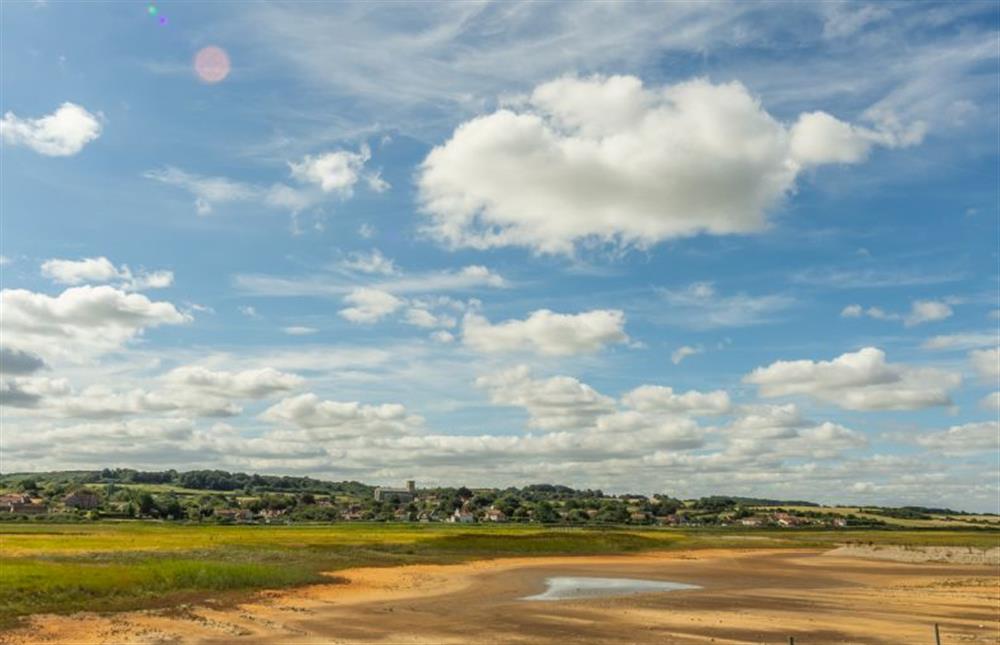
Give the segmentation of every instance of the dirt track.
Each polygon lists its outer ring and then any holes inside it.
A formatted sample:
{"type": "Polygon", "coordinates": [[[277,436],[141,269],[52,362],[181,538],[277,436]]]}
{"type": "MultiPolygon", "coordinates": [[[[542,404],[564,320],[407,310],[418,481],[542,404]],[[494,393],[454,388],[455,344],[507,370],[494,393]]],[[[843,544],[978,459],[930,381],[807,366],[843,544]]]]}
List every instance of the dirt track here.
{"type": "Polygon", "coordinates": [[[418,566],[338,572],[349,583],[262,594],[258,601],[233,608],[196,607],[182,612],[134,612],[109,616],[36,617],[30,625],[0,639],[12,643],[339,643],[787,643],[790,635],[801,645],[844,643],[933,644],[933,623],[941,623],[942,643],[1000,643],[1000,573],[995,566],[876,561],[804,551],[738,551],[719,550],[610,557],[508,559],[447,566],[418,566]],[[631,577],[693,583],[703,589],[550,603],[521,601],[521,597],[544,590],[544,578],[557,575],[631,577]]]}

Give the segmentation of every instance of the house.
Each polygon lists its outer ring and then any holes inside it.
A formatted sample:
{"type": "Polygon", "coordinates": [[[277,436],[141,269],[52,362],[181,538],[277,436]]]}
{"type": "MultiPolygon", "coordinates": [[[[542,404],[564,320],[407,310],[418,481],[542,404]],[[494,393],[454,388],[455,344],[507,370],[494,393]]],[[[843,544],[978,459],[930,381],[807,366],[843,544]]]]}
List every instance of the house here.
{"type": "Polygon", "coordinates": [[[782,512],[780,513],[775,513],[774,518],[779,526],[788,527],[800,526],[807,523],[804,519],[782,512]]]}
{"type": "Polygon", "coordinates": [[[214,512],[214,516],[219,519],[225,521],[248,522],[252,521],[253,515],[251,511],[243,509],[216,509],[214,512]]]}
{"type": "Polygon", "coordinates": [[[749,527],[758,527],[762,525],[762,520],[759,518],[752,517],[740,520],[741,525],[749,527]]]}
{"type": "Polygon", "coordinates": [[[832,525],[837,528],[843,528],[847,527],[848,523],[846,518],[836,518],[832,520],[832,525]]]}
{"type": "Polygon", "coordinates": [[[63,498],[63,502],[66,507],[81,509],[96,509],[101,505],[100,498],[96,492],[88,489],[81,489],[69,494],[63,498]]]}
{"type": "Polygon", "coordinates": [[[377,487],[374,491],[374,499],[377,501],[388,501],[397,500],[403,503],[407,503],[416,499],[415,480],[408,480],[405,488],[377,487]]]}
{"type": "Polygon", "coordinates": [[[48,512],[45,504],[36,502],[28,495],[20,494],[8,494],[0,496],[0,512],[16,513],[23,514],[40,514],[48,512]]]}
{"type": "Polygon", "coordinates": [[[660,523],[663,524],[673,526],[679,526],[684,525],[688,523],[687,519],[682,515],[674,514],[670,514],[660,519],[660,523]]]}
{"type": "Polygon", "coordinates": [[[497,523],[505,522],[508,520],[507,516],[502,510],[492,507],[486,511],[484,518],[485,521],[494,522],[499,522],[497,523]]]}
{"type": "Polygon", "coordinates": [[[456,509],[453,514],[449,517],[448,521],[454,523],[471,523],[475,522],[475,516],[463,508],[464,509],[456,509]]]}
{"type": "Polygon", "coordinates": [[[647,523],[649,520],[649,516],[647,513],[639,511],[634,512],[630,513],[630,523],[647,523]]]}
{"type": "Polygon", "coordinates": [[[283,508],[281,509],[265,509],[260,512],[261,516],[267,519],[278,517],[286,514],[287,510],[283,508]]]}
{"type": "Polygon", "coordinates": [[[394,513],[394,519],[397,521],[409,521],[410,517],[410,512],[405,508],[398,508],[394,513]]]}

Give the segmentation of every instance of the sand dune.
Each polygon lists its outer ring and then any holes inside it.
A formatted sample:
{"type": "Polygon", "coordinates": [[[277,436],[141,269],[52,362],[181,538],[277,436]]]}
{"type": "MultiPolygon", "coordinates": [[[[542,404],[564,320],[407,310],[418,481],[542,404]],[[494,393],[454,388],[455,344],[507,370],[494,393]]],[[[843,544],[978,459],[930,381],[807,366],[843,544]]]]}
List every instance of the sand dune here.
{"type": "Polygon", "coordinates": [[[112,615],[39,616],[23,627],[0,637],[3,643],[356,643],[786,643],[789,635],[802,645],[836,643],[933,644],[933,623],[940,623],[944,643],[1000,643],[1000,577],[994,565],[875,561],[816,551],[715,550],[626,556],[498,559],[455,565],[425,565],[347,570],[336,574],[343,582],[259,594],[253,601],[234,607],[203,605],[168,611],[131,612],[112,615]],[[522,597],[544,591],[546,578],[565,575],[625,577],[699,584],[699,589],[553,602],[529,602],[522,597]]]}

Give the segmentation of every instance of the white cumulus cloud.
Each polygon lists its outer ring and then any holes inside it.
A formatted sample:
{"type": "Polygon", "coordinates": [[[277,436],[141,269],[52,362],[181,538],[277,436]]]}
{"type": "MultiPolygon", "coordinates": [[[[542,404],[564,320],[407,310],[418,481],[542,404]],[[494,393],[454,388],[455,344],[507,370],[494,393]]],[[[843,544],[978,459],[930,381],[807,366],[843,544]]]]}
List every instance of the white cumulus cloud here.
{"type": "Polygon", "coordinates": [[[0,292],[0,308],[2,308],[5,342],[15,348],[34,352],[44,357],[58,357],[76,360],[118,349],[147,329],[163,325],[183,324],[192,321],[191,315],[179,311],[172,303],[161,301],[153,301],[141,294],[127,292],[107,285],[71,287],[55,297],[22,289],[5,289],[0,292]]]}
{"type": "Polygon", "coordinates": [[[391,275],[399,272],[393,260],[384,256],[378,249],[374,249],[368,253],[356,252],[350,253],[346,259],[340,262],[341,267],[350,271],[354,271],[369,274],[374,274],[391,275]]]}
{"type": "Polygon", "coordinates": [[[778,361],[766,367],[759,367],[743,378],[744,382],[756,385],[762,397],[778,397],[792,395],[805,395],[851,410],[907,410],[951,404],[949,392],[960,385],[962,379],[959,375],[931,368],[921,368],[886,362],[884,351],[873,347],[866,347],[856,352],[846,353],[830,361],[799,360],[795,361],[778,361]]]}
{"type": "Polygon", "coordinates": [[[463,341],[465,345],[477,351],[489,353],[524,351],[536,351],[546,355],[561,356],[596,352],[610,344],[626,342],[628,338],[624,331],[625,317],[621,310],[595,310],[574,314],[562,314],[543,309],[534,312],[525,320],[509,320],[492,325],[485,317],[474,313],[466,314],[463,323],[463,341]]]}
{"type": "Polygon", "coordinates": [[[358,152],[340,150],[313,156],[308,155],[298,162],[288,162],[292,177],[300,182],[317,185],[324,193],[334,193],[346,198],[353,196],[354,186],[363,178],[374,192],[382,192],[389,189],[389,184],[383,180],[377,172],[365,172],[364,167],[371,157],[370,147],[363,145],[358,152]]]}
{"type": "Polygon", "coordinates": [[[344,302],[352,306],[340,310],[339,315],[351,322],[361,324],[372,324],[393,313],[405,305],[405,301],[386,291],[364,287],[355,289],[343,298],[344,302]]]}
{"type": "Polygon", "coordinates": [[[622,397],[622,403],[641,412],[658,412],[676,414],[705,415],[725,414],[731,411],[732,405],[728,394],[724,391],[720,390],[708,392],[690,391],[681,394],[675,393],[672,388],[663,386],[643,385],[629,392],[622,397]]]}
{"type": "Polygon", "coordinates": [[[1000,348],[991,348],[993,349],[974,350],[968,354],[974,368],[983,380],[995,382],[1000,376],[1000,348]]]}
{"type": "Polygon", "coordinates": [[[911,310],[904,318],[904,324],[907,326],[914,326],[929,322],[933,322],[947,319],[953,315],[953,310],[949,305],[943,302],[922,300],[913,302],[911,306],[911,310]]]}
{"type": "Polygon", "coordinates": [[[19,117],[12,112],[7,112],[0,121],[0,138],[9,145],[25,146],[40,154],[48,156],[71,156],[80,152],[86,145],[100,136],[102,128],[99,116],[91,113],[81,106],[67,101],[51,114],[36,119],[19,117]]]}
{"type": "Polygon", "coordinates": [[[397,404],[365,405],[358,402],[343,402],[320,399],[315,393],[307,393],[282,400],[262,413],[261,418],[269,422],[289,424],[312,431],[310,436],[318,440],[340,437],[362,436],[367,437],[401,435],[412,433],[423,425],[423,420],[418,416],[408,414],[404,406],[397,404]]]}
{"type": "Polygon", "coordinates": [[[173,272],[164,270],[151,272],[141,271],[135,275],[127,265],[116,267],[104,256],[78,260],[52,259],[46,260],[41,266],[42,275],[58,283],[67,285],[116,283],[120,288],[135,291],[156,288],[166,288],[173,284],[173,272]]]}
{"type": "Polygon", "coordinates": [[[1000,413],[1000,391],[995,391],[982,398],[979,403],[979,407],[986,410],[998,413],[1000,413]]]}
{"type": "Polygon", "coordinates": [[[700,234],[756,233],[768,227],[767,213],[795,188],[796,178],[804,168],[829,163],[854,163],[864,159],[872,145],[910,145],[918,139],[848,124],[822,112],[803,114],[791,128],[768,114],[754,96],[739,82],[717,84],[701,79],[650,89],[634,76],[589,77],[564,77],[538,86],[523,102],[461,124],[448,141],[432,150],[419,169],[418,186],[422,210],[429,219],[427,230],[446,245],[480,248],[519,245],[544,253],[570,254],[579,241],[589,239],[647,246],[667,239],[700,234]]]}
{"type": "Polygon", "coordinates": [[[487,390],[494,404],[525,408],[529,415],[528,427],[545,431],[566,430],[579,430],[592,427],[599,417],[613,412],[615,408],[614,399],[601,394],[588,385],[568,376],[557,376],[546,379],[534,379],[528,367],[520,366],[494,374],[480,377],[476,380],[476,385],[487,390]]]}
{"type": "Polygon", "coordinates": [[[238,371],[217,371],[199,366],[183,366],[173,370],[165,376],[166,382],[175,387],[182,387],[200,392],[228,398],[246,398],[257,399],[293,389],[305,382],[302,377],[270,368],[261,368],[238,371]]]}
{"type": "Polygon", "coordinates": [[[987,422],[976,422],[953,426],[943,431],[927,433],[917,436],[915,441],[922,446],[949,455],[973,454],[991,451],[994,455],[1000,448],[1000,423],[993,421],[987,422]]]}
{"type": "Polygon", "coordinates": [[[679,365],[685,358],[702,353],[704,350],[700,347],[694,347],[685,345],[678,348],[671,353],[671,362],[675,365],[679,365]]]}

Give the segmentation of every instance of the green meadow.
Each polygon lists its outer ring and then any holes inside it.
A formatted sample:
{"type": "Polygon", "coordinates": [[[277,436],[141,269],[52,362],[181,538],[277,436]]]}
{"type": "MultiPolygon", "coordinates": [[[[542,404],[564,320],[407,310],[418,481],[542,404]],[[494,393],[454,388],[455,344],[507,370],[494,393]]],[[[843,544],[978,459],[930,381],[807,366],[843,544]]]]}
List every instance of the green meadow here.
{"type": "Polygon", "coordinates": [[[550,527],[515,525],[476,525],[353,523],[326,525],[262,526],[177,524],[146,522],[98,522],[70,524],[0,524],[0,625],[9,625],[27,614],[52,612],[109,611],[165,606],[208,599],[234,600],[249,591],[330,581],[329,573],[356,566],[388,566],[417,563],[442,563],[493,557],[624,553],[654,550],[713,548],[823,548],[851,542],[909,545],[939,545],[987,548],[997,545],[1000,533],[989,530],[894,530],[888,531],[734,530],[550,527]]]}

